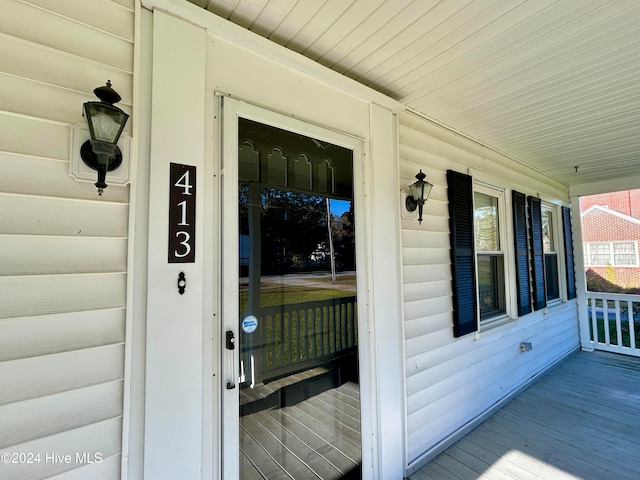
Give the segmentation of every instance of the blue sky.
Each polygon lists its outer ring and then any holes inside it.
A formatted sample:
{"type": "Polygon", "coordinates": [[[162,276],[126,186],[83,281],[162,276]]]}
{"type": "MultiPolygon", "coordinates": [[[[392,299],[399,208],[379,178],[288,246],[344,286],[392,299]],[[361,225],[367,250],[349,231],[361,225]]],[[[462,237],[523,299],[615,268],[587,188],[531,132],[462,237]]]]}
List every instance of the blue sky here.
{"type": "Polygon", "coordinates": [[[340,217],[344,212],[349,210],[351,202],[342,200],[330,199],[330,210],[331,214],[340,217]]]}

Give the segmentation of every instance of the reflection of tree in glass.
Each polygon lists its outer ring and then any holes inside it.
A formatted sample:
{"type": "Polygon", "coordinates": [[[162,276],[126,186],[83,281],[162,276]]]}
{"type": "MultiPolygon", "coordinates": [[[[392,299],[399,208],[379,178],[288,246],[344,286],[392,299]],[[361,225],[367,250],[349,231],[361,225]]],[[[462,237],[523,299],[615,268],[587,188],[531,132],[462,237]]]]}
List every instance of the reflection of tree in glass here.
{"type": "Polygon", "coordinates": [[[547,210],[542,212],[543,243],[543,247],[545,252],[549,252],[553,251],[553,241],[552,218],[552,212],[547,210]]]}
{"type": "Polygon", "coordinates": [[[484,206],[475,209],[475,229],[476,247],[478,250],[491,251],[495,251],[499,250],[497,232],[497,214],[495,206],[484,206]]]}
{"type": "Polygon", "coordinates": [[[351,203],[349,210],[344,212],[341,216],[337,217],[332,215],[332,222],[331,227],[336,257],[336,267],[338,271],[346,271],[355,270],[355,245],[353,203],[351,203]]]}
{"type": "Polygon", "coordinates": [[[261,188],[262,214],[261,218],[262,240],[262,273],[267,275],[272,274],[282,274],[294,270],[306,270],[311,262],[311,255],[317,248],[318,244],[326,240],[325,201],[323,197],[283,191],[276,188],[261,188]]]}
{"type": "MultiPolygon", "coordinates": [[[[329,255],[319,255],[318,251],[323,252],[328,244],[326,209],[326,197],[288,191],[270,187],[260,187],[260,205],[253,206],[260,209],[261,247],[261,275],[269,275],[311,271],[330,271],[329,255]]],[[[331,226],[339,271],[342,265],[349,269],[353,268],[355,262],[353,234],[353,213],[351,209],[338,218],[333,216],[331,226]]],[[[249,188],[247,184],[239,184],[239,193],[240,234],[249,235],[249,188]]]]}
{"type": "Polygon", "coordinates": [[[499,239],[498,210],[497,212],[498,200],[496,197],[475,191],[474,196],[474,201],[475,207],[474,212],[475,234],[476,249],[480,251],[498,251],[500,248],[499,239]]]}

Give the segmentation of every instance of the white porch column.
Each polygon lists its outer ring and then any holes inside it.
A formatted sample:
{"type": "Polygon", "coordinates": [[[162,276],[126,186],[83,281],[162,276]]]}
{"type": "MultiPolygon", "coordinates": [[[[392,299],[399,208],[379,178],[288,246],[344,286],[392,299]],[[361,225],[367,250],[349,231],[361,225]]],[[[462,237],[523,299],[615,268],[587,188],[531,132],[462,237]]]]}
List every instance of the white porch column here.
{"type": "Polygon", "coordinates": [[[205,114],[206,97],[205,86],[205,30],[156,9],[153,13],[153,59],[149,199],[147,321],[145,407],[144,478],[150,480],[200,479],[202,475],[203,366],[205,353],[203,346],[203,301],[204,251],[209,247],[203,242],[205,114]],[[196,226],[192,246],[195,250],[195,261],[191,263],[168,263],[169,165],[173,163],[196,166],[196,226]],[[184,294],[179,294],[177,285],[179,272],[185,272],[186,288],[184,294]]]}
{"type": "Polygon", "coordinates": [[[401,266],[400,219],[398,172],[397,117],[387,110],[372,103],[370,112],[371,130],[371,154],[374,167],[371,182],[371,234],[372,241],[371,276],[373,280],[370,301],[374,328],[373,337],[375,361],[374,384],[376,390],[377,436],[377,479],[400,479],[404,476],[405,440],[404,384],[405,372],[403,359],[404,334],[401,311],[400,270],[401,266]]]}
{"type": "Polygon", "coordinates": [[[590,337],[589,322],[586,299],[586,293],[587,289],[584,265],[584,253],[580,209],[580,201],[578,196],[571,196],[571,203],[573,230],[574,252],[574,261],[576,281],[576,289],[581,349],[589,351],[594,350],[590,337]]]}

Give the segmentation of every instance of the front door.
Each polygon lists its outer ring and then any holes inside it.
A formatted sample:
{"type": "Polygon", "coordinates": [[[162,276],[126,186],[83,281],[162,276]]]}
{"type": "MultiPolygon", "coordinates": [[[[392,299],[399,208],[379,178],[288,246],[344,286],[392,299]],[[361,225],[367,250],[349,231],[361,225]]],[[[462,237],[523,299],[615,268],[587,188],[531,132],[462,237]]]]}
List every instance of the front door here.
{"type": "Polygon", "coordinates": [[[223,456],[222,460],[223,478],[231,480],[324,479],[361,479],[361,430],[358,352],[358,307],[356,287],[354,196],[354,139],[225,98],[223,117],[222,326],[223,456]]]}

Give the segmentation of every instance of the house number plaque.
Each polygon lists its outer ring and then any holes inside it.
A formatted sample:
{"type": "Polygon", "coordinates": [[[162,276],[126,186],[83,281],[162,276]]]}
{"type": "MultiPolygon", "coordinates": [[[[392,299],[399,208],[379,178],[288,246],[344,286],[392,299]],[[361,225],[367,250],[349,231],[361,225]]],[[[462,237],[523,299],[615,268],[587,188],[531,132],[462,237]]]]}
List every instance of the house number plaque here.
{"type": "Polygon", "coordinates": [[[193,263],[195,259],[195,249],[196,179],[196,167],[194,166],[170,163],[170,195],[169,220],[168,263],[193,263]]]}

